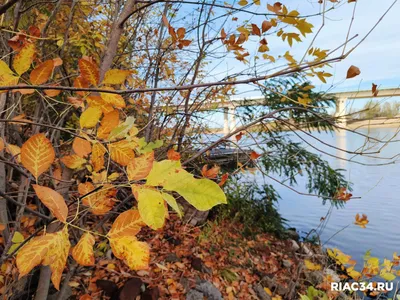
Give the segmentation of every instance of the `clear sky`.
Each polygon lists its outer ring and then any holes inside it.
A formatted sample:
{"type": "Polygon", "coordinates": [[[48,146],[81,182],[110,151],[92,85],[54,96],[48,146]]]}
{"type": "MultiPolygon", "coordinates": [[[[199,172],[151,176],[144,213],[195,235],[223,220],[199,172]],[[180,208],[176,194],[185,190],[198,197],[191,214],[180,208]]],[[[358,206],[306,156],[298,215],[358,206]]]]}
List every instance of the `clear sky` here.
{"type": "MultiPolygon", "coordinates": [[[[400,3],[395,3],[393,7],[362,44],[344,61],[333,64],[331,68],[326,70],[334,75],[327,79],[327,84],[323,84],[318,79],[310,78],[316,89],[324,91],[329,90],[333,92],[338,91],[349,91],[371,89],[372,82],[383,88],[400,87],[400,3]],[[347,70],[352,65],[357,66],[361,71],[360,75],[352,79],[345,79],[347,70]]],[[[352,17],[355,3],[349,3],[345,0],[342,0],[343,4],[326,14],[325,24],[315,41],[315,45],[323,49],[333,49],[344,43],[352,17]]],[[[351,48],[363,38],[378,21],[394,0],[357,0],[354,18],[350,33],[350,37],[358,34],[358,37],[351,41],[347,47],[351,48]]],[[[314,32],[300,43],[294,43],[291,49],[277,37],[267,37],[270,54],[275,56],[282,55],[288,50],[299,60],[302,56],[322,23],[321,16],[309,19],[314,26],[314,32]]],[[[238,72],[249,66],[228,58],[222,62],[210,64],[216,79],[232,72],[238,72]]],[[[314,0],[281,1],[290,9],[297,9],[301,15],[313,14],[319,12],[321,5],[314,0]]],[[[265,17],[255,17],[241,13],[234,16],[238,18],[238,22],[226,25],[233,29],[247,19],[252,23],[261,24],[265,17]]],[[[248,86],[238,86],[241,96],[258,96],[259,92],[248,86]]],[[[356,109],[362,107],[368,99],[354,101],[350,105],[356,109]]],[[[261,1],[261,5],[257,8],[259,12],[267,12],[266,7],[267,3],[271,4],[275,1],[261,1]]],[[[249,51],[252,56],[256,55],[257,43],[258,39],[254,39],[254,52],[249,51]]],[[[340,55],[342,51],[338,51],[336,55],[340,55]]]]}

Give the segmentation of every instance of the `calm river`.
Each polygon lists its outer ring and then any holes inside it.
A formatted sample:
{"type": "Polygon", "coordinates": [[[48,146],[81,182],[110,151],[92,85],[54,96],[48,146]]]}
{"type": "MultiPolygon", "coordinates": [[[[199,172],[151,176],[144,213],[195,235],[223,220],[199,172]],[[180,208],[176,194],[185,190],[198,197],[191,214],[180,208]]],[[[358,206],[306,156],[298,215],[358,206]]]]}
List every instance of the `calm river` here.
{"type": "MultiPolygon", "coordinates": [[[[328,240],[327,247],[337,247],[358,261],[362,263],[362,257],[370,248],[373,256],[391,258],[394,251],[400,252],[399,216],[400,210],[400,167],[399,163],[377,166],[367,166],[322,155],[336,168],[346,169],[346,178],[353,183],[353,195],[361,197],[361,199],[353,199],[347,202],[344,208],[334,209],[326,226],[321,235],[322,244],[328,240]],[[370,222],[365,230],[353,224],[357,213],[363,213],[367,215],[370,222]],[[349,223],[351,225],[332,238],[331,237],[349,223]]],[[[325,216],[331,204],[322,205],[322,201],[316,197],[302,196],[286,188],[276,186],[282,198],[279,203],[279,210],[283,217],[289,220],[289,225],[304,233],[318,226],[321,217],[325,216]]],[[[399,140],[386,145],[377,157],[353,156],[320,144],[317,140],[306,138],[315,146],[333,155],[357,161],[361,163],[375,165],[390,162],[386,158],[395,156],[400,153],[400,134],[393,140],[399,140]]],[[[365,138],[350,132],[344,133],[314,133],[319,138],[335,146],[349,150],[357,150],[365,144],[365,138]]],[[[364,129],[358,131],[382,139],[390,139],[396,134],[397,128],[378,128],[369,130],[364,129]]],[[[304,180],[299,180],[298,190],[305,192],[305,184],[304,180]]],[[[384,145],[380,144],[366,151],[373,151],[384,145]]],[[[370,144],[366,146],[374,146],[370,144]]]]}

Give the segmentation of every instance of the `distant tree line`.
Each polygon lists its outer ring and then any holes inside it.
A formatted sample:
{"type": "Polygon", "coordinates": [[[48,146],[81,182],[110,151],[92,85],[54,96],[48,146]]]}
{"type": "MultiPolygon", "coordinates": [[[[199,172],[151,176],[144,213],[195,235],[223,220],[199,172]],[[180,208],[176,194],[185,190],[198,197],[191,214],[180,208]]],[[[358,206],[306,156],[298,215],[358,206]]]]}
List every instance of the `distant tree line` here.
{"type": "Polygon", "coordinates": [[[400,102],[396,101],[394,102],[390,102],[380,103],[379,101],[369,100],[364,106],[361,110],[357,109],[352,109],[349,114],[352,119],[370,119],[380,117],[393,118],[400,114],[400,102]]]}

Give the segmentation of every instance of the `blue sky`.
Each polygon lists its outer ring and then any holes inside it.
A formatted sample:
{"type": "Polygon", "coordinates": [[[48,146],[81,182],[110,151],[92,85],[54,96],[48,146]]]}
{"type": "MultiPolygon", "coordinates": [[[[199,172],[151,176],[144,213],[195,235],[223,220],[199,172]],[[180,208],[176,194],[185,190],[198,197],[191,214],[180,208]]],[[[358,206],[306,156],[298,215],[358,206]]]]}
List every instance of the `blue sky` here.
{"type": "MultiPolygon", "coordinates": [[[[331,69],[325,69],[334,75],[324,85],[317,79],[311,78],[312,83],[321,91],[349,91],[371,89],[372,83],[378,84],[379,88],[400,87],[400,3],[396,3],[376,28],[360,46],[344,61],[333,64],[331,69]],[[360,75],[352,79],[345,79],[347,70],[353,64],[362,70],[360,75]]],[[[347,0],[342,0],[343,3],[326,15],[325,25],[315,41],[315,45],[323,49],[334,49],[345,41],[351,19],[355,3],[347,3],[347,0]]],[[[361,40],[376,23],[386,10],[395,1],[391,0],[357,0],[357,4],[354,19],[351,30],[350,36],[359,35],[356,39],[352,40],[347,47],[351,48],[361,40]]],[[[322,17],[313,17],[310,21],[314,26],[314,33],[307,36],[302,43],[294,43],[292,48],[275,36],[267,37],[270,54],[276,56],[283,54],[288,50],[298,59],[302,57],[322,22],[322,17]]],[[[246,65],[227,57],[224,61],[210,64],[210,69],[213,68],[214,79],[218,79],[229,73],[238,72],[246,68],[246,65]]],[[[298,1],[293,0],[289,1],[282,1],[290,10],[295,9],[299,11],[301,15],[313,14],[318,12],[322,6],[315,1],[304,0],[298,1]]],[[[239,13],[234,16],[239,18],[238,22],[231,22],[227,25],[225,30],[233,29],[248,19],[250,23],[261,24],[265,17],[255,17],[239,13]]],[[[258,96],[259,92],[247,85],[238,86],[238,90],[241,96],[258,96]]],[[[247,45],[252,56],[256,55],[258,37],[253,44],[250,40],[247,45]]],[[[354,100],[350,105],[354,108],[361,108],[367,100],[354,100]]],[[[261,5],[257,8],[259,12],[267,12],[266,7],[267,3],[273,4],[273,1],[261,1],[261,5]]],[[[285,60],[276,63],[283,66],[285,60]]],[[[338,51],[336,55],[340,55],[341,51],[338,51]]],[[[392,99],[383,101],[394,101],[392,99]]]]}

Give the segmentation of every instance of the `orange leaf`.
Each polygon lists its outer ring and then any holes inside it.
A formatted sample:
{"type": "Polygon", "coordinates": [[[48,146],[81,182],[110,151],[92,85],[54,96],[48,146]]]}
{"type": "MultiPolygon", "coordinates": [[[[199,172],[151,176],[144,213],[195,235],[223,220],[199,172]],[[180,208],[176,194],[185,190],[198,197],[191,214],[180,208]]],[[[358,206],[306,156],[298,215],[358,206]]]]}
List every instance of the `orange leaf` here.
{"type": "Polygon", "coordinates": [[[251,24],[252,28],[252,34],[259,36],[261,36],[261,32],[259,28],[256,24],[251,24]]]}
{"type": "Polygon", "coordinates": [[[124,212],[117,217],[113,224],[111,229],[107,235],[111,238],[116,238],[124,236],[135,236],[141,229],[145,224],[141,218],[138,210],[131,209],[124,212]]]}
{"type": "Polygon", "coordinates": [[[35,45],[32,43],[27,43],[14,58],[13,63],[13,67],[15,71],[16,71],[18,75],[21,75],[27,71],[28,71],[34,59],[35,54],[36,50],[35,45]]]}
{"type": "Polygon", "coordinates": [[[202,173],[203,177],[210,178],[216,178],[220,170],[220,168],[219,166],[215,166],[209,169],[208,170],[208,165],[204,165],[202,169],[202,173]]]}
{"type": "Polygon", "coordinates": [[[105,147],[101,144],[99,143],[95,143],[92,148],[91,162],[93,165],[94,171],[97,172],[103,168],[104,166],[104,156],[106,152],[106,151],[105,147]]]}
{"type": "Polygon", "coordinates": [[[67,167],[71,169],[80,169],[87,161],[79,156],[75,154],[70,155],[66,156],[65,156],[60,159],[63,164],[67,167]]]}
{"type": "Polygon", "coordinates": [[[68,102],[76,109],[80,108],[83,109],[85,108],[82,98],[74,97],[67,97],[68,102]]]}
{"type": "Polygon", "coordinates": [[[263,21],[262,26],[262,31],[263,33],[267,31],[272,27],[272,23],[268,21],[264,20],[266,21],[263,21]]]}
{"type": "Polygon", "coordinates": [[[105,114],[113,111],[114,110],[113,106],[105,101],[99,96],[88,96],[86,99],[90,107],[99,107],[102,111],[105,114]]]}
{"type": "MultiPolygon", "coordinates": [[[[44,90],[44,93],[49,97],[55,97],[61,93],[61,90],[51,89],[48,89],[44,90]]],[[[53,85],[55,86],[59,86],[59,84],[55,84],[57,85],[53,85]]]]}
{"type": "Polygon", "coordinates": [[[4,147],[5,149],[5,144],[3,138],[0,137],[0,152],[3,151],[4,147]]]}
{"type": "Polygon", "coordinates": [[[91,182],[85,182],[87,183],[82,183],[78,185],[78,191],[82,197],[83,195],[82,201],[83,205],[88,206],[93,214],[98,215],[103,215],[112,209],[114,202],[114,198],[116,194],[116,189],[112,185],[106,184],[100,189],[86,196],[83,196],[94,190],[95,188],[91,182]]]}
{"type": "Polygon", "coordinates": [[[91,143],[85,139],[84,138],[76,137],[75,136],[72,146],[73,151],[79,156],[83,158],[84,157],[88,156],[92,151],[91,143]]]}
{"type": "Polygon", "coordinates": [[[48,81],[53,71],[54,67],[54,61],[52,60],[48,60],[42,63],[33,70],[30,75],[30,80],[32,84],[36,85],[40,85],[48,81]]]}
{"type": "MultiPolygon", "coordinates": [[[[13,89],[12,91],[13,93],[18,92],[22,94],[23,95],[33,94],[36,91],[33,89],[26,89],[20,88],[22,89],[13,89]]],[[[19,84],[17,85],[19,86],[28,86],[27,84],[21,83],[19,84]]]]}
{"type": "MultiPolygon", "coordinates": [[[[89,84],[87,80],[85,80],[85,78],[81,76],[80,76],[76,78],[73,83],[73,87],[80,88],[88,88],[89,86],[89,84]]],[[[80,91],[76,91],[77,94],[84,97],[87,94],[84,92],[80,91]]]]}
{"type": "Polygon", "coordinates": [[[235,135],[235,138],[238,143],[241,139],[243,135],[242,131],[241,133],[240,131],[239,134],[235,135]]]}
{"type": "Polygon", "coordinates": [[[367,218],[367,215],[363,214],[362,213],[362,218],[357,212],[357,215],[355,217],[355,223],[353,223],[361,227],[362,228],[366,228],[366,226],[369,222],[367,218]]]}
{"type": "Polygon", "coordinates": [[[93,247],[95,243],[95,239],[93,235],[89,233],[84,233],[75,247],[74,246],[71,253],[73,257],[80,265],[85,266],[93,266],[95,262],[94,252],[93,251],[93,247]]]}
{"type": "Polygon", "coordinates": [[[262,156],[254,151],[253,150],[250,154],[250,158],[253,160],[256,160],[258,157],[262,156]]]}
{"type": "Polygon", "coordinates": [[[105,114],[104,115],[101,121],[100,127],[98,129],[97,133],[97,137],[102,139],[106,139],[112,130],[113,129],[118,126],[120,120],[119,119],[119,114],[118,110],[114,110],[110,112],[105,114]]]}
{"type": "Polygon", "coordinates": [[[81,59],[78,61],[79,69],[83,78],[88,82],[94,86],[97,86],[100,78],[99,71],[98,67],[92,62],[88,60],[84,59],[81,59]]]}
{"type": "Polygon", "coordinates": [[[145,179],[150,172],[153,166],[154,158],[154,151],[152,151],[141,156],[133,158],[128,164],[127,166],[127,170],[128,178],[130,181],[135,180],[141,180],[145,179]]]}
{"type": "Polygon", "coordinates": [[[51,143],[45,136],[42,132],[38,134],[34,135],[26,141],[23,145],[21,149],[21,161],[24,167],[30,171],[36,179],[44,172],[48,170],[55,158],[55,152],[51,143]]]}
{"type": "Polygon", "coordinates": [[[122,166],[127,166],[129,163],[135,156],[134,152],[131,147],[131,142],[130,144],[127,140],[123,140],[118,142],[108,144],[108,148],[109,150],[111,159],[116,162],[122,166]]]}
{"type": "Polygon", "coordinates": [[[34,184],[32,186],[37,196],[40,200],[50,211],[57,219],[65,224],[68,213],[68,208],[62,195],[55,191],[47,187],[42,186],[34,184]]]}
{"type": "Polygon", "coordinates": [[[185,35],[186,31],[186,29],[182,27],[180,28],[178,28],[177,31],[177,35],[179,39],[183,39],[185,35]]]}
{"type": "Polygon", "coordinates": [[[226,182],[229,176],[229,173],[226,173],[222,175],[220,183],[217,185],[222,186],[226,183],[226,182]]]}
{"type": "Polygon", "coordinates": [[[171,160],[179,161],[181,157],[179,153],[177,152],[172,148],[168,150],[167,155],[168,159],[171,160]]]}
{"type": "Polygon", "coordinates": [[[349,79],[355,77],[361,73],[360,69],[357,67],[353,65],[348,69],[346,79],[349,79]]]}
{"type": "Polygon", "coordinates": [[[372,84],[372,93],[373,97],[376,97],[377,96],[379,91],[377,89],[377,85],[373,83],[372,84]]]}
{"type": "Polygon", "coordinates": [[[62,275],[67,259],[70,247],[70,245],[67,227],[65,226],[63,230],[55,233],[49,233],[42,236],[36,237],[33,238],[18,251],[16,259],[16,264],[19,271],[20,277],[27,275],[36,265],[48,265],[52,273],[51,279],[55,288],[59,291],[59,287],[62,275]]]}
{"type": "Polygon", "coordinates": [[[31,25],[28,29],[30,35],[36,37],[40,37],[41,33],[40,29],[36,26],[31,25]]]}
{"type": "Polygon", "coordinates": [[[55,67],[59,66],[63,64],[63,60],[59,57],[58,57],[54,59],[53,60],[54,67],[55,67]]]}

